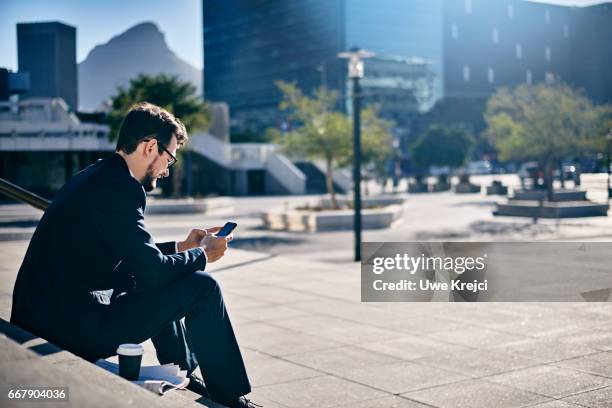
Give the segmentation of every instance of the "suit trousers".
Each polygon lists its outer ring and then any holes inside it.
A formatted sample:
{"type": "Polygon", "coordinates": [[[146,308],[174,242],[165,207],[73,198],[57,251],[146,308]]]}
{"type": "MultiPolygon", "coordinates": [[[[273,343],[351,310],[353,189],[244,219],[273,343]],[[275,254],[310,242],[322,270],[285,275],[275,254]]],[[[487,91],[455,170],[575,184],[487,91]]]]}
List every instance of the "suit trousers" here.
{"type": "Polygon", "coordinates": [[[116,354],[116,347],[122,343],[140,343],[151,338],[160,363],[174,363],[190,373],[199,365],[208,390],[212,399],[221,403],[227,403],[250,392],[251,388],[243,360],[223,299],[220,287],[217,282],[208,272],[197,271],[161,289],[129,291],[114,298],[110,304],[102,309],[100,316],[99,353],[103,358],[116,354]]]}

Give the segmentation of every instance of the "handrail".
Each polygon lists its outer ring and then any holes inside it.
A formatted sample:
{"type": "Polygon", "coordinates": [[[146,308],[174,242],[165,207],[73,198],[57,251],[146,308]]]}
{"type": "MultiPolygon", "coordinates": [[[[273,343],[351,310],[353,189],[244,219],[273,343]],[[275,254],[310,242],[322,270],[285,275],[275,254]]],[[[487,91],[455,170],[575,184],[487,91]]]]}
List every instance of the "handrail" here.
{"type": "Polygon", "coordinates": [[[6,180],[1,178],[0,179],[0,193],[5,195],[16,200],[29,204],[34,207],[43,211],[50,205],[50,201],[43,198],[6,180]]]}

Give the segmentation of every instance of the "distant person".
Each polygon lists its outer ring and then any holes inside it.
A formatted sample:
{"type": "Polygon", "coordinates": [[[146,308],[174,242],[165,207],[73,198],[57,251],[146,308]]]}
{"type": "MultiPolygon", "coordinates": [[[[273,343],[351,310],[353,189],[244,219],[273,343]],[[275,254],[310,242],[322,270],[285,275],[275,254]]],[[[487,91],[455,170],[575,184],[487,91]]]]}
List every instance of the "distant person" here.
{"type": "Polygon", "coordinates": [[[254,407],[244,396],[252,390],[218,282],[204,269],[224,255],[230,238],[216,237],[217,228],[193,230],[183,242],[155,243],[144,224],[146,193],[154,189],[158,179],[169,175],[169,167],[176,162],[176,150],[188,141],[184,125],[166,110],[147,102],[131,107],[120,128],[115,153],[78,173],[61,188],[39,222],[19,271],[14,289],[11,322],[90,361],[115,355],[118,344],[139,343],[151,338],[160,363],[176,363],[190,374],[189,389],[230,407],[254,407]],[[193,373],[199,364],[206,384],[193,373]]]}
{"type": "Polygon", "coordinates": [[[581,185],[581,166],[577,164],[576,163],[575,170],[572,175],[574,183],[575,188],[579,188],[581,185]]]}

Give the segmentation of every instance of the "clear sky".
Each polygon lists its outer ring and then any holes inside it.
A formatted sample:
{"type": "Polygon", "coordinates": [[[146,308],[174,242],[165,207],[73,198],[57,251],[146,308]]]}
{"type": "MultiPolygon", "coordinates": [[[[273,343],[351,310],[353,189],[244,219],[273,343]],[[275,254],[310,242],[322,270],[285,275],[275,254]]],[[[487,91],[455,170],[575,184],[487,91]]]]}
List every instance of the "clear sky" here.
{"type": "MultiPolygon", "coordinates": [[[[21,22],[48,21],[61,21],[77,27],[77,59],[80,63],[95,45],[106,42],[112,37],[139,23],[146,21],[154,21],[163,33],[170,48],[180,57],[198,68],[202,68],[202,27],[201,0],[177,0],[173,1],[161,0],[0,0],[0,65],[16,71],[17,65],[16,38],[16,23],[21,22]]],[[[587,5],[605,2],[604,0],[536,0],[542,2],[569,5],[587,5]]]]}
{"type": "Polygon", "coordinates": [[[170,48],[181,58],[198,68],[202,68],[202,21],[201,0],[177,0],[173,1],[163,0],[0,0],[0,67],[6,67],[13,70],[17,70],[17,53],[16,26],[17,22],[60,21],[77,27],[77,61],[81,63],[95,45],[107,42],[112,37],[143,21],[154,21],[163,33],[170,48]]]}

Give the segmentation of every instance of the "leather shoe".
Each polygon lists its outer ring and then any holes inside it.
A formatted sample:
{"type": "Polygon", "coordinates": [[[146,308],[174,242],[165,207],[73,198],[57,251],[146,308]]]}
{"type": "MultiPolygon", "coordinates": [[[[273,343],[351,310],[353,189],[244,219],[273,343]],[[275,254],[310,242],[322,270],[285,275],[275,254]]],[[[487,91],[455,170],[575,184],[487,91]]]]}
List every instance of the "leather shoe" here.
{"type": "Polygon", "coordinates": [[[188,376],[190,380],[186,388],[191,391],[207,398],[210,399],[210,396],[204,382],[200,377],[193,373],[188,376]]]}
{"type": "Polygon", "coordinates": [[[230,408],[259,408],[264,406],[260,405],[259,405],[242,396],[237,399],[237,400],[230,404],[229,405],[230,408]]]}

